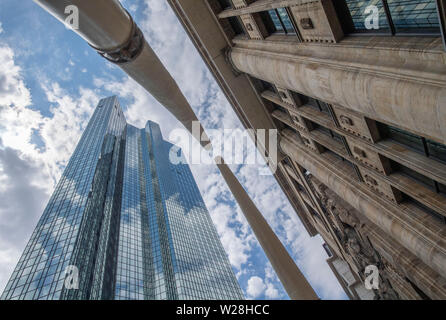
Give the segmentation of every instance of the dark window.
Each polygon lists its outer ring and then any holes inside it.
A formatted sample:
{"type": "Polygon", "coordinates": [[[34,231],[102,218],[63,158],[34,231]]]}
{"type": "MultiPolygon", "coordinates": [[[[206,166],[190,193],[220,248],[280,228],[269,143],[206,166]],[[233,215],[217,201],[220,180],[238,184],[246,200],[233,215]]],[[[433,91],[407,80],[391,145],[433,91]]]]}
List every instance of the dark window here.
{"type": "Polygon", "coordinates": [[[329,106],[325,103],[320,101],[318,101],[318,104],[321,112],[328,114],[330,114],[329,106]]]}
{"type": "Polygon", "coordinates": [[[276,92],[275,88],[274,87],[271,83],[267,82],[268,81],[259,80],[261,84],[263,91],[264,91],[268,90],[272,92],[276,92]]]}
{"type": "Polygon", "coordinates": [[[245,33],[244,29],[238,17],[229,17],[228,20],[232,28],[236,35],[242,34],[246,34],[245,33]]]}
{"type": "Polygon", "coordinates": [[[320,111],[320,108],[317,100],[311,97],[304,97],[306,98],[302,101],[306,101],[303,103],[307,105],[310,106],[316,110],[320,111]]]}
{"type": "Polygon", "coordinates": [[[232,8],[232,4],[231,4],[230,0],[216,0],[218,1],[220,5],[223,10],[226,9],[232,8]]]}
{"type": "Polygon", "coordinates": [[[436,181],[417,172],[411,169],[392,160],[390,160],[391,166],[393,172],[398,172],[402,173],[417,182],[427,187],[431,190],[446,197],[446,186],[443,184],[436,181]]]}
{"type": "Polygon", "coordinates": [[[334,2],[337,13],[341,21],[345,33],[359,33],[364,32],[385,33],[393,35],[397,34],[406,33],[440,34],[440,28],[435,0],[389,0],[367,1],[347,0],[343,1],[339,0],[334,2]],[[373,13],[366,9],[371,5],[377,6],[379,18],[379,29],[370,28],[372,27],[367,28],[366,21],[373,13]]]}
{"type": "Polygon", "coordinates": [[[390,160],[392,168],[392,171],[396,172],[400,172],[427,187],[433,191],[435,191],[435,181],[411,169],[396,162],[392,160],[390,160]]]}
{"type": "Polygon", "coordinates": [[[311,125],[314,131],[316,129],[319,131],[323,133],[327,136],[331,137],[331,138],[336,140],[340,142],[343,142],[343,140],[342,136],[331,130],[312,121],[311,120],[307,120],[311,125]]]}
{"type": "Polygon", "coordinates": [[[446,163],[446,146],[437,142],[425,138],[395,127],[387,125],[382,123],[376,122],[378,129],[380,133],[383,138],[389,138],[419,153],[436,160],[446,163]]]}
{"type": "Polygon", "coordinates": [[[425,151],[422,137],[416,135],[401,129],[391,126],[380,123],[377,122],[378,126],[380,132],[384,138],[389,138],[411,149],[420,153],[425,154],[425,151]]]}
{"type": "Polygon", "coordinates": [[[330,111],[329,106],[325,103],[316,99],[297,93],[302,103],[306,105],[311,107],[316,110],[330,115],[331,114],[330,111]]]}
{"type": "Polygon", "coordinates": [[[326,252],[329,257],[332,257],[333,255],[329,247],[325,242],[323,245],[323,249],[324,248],[326,252]]]}
{"type": "Polygon", "coordinates": [[[446,146],[433,141],[428,139],[426,139],[427,149],[428,149],[429,157],[431,157],[441,161],[446,162],[446,146]]]}
{"type": "Polygon", "coordinates": [[[263,13],[261,15],[267,29],[270,34],[275,33],[295,34],[296,33],[292,22],[285,8],[279,8],[277,9],[273,9],[263,13]]]}
{"type": "Polygon", "coordinates": [[[277,109],[288,115],[288,110],[285,108],[275,103],[271,102],[275,109],[277,109]]]}
{"type": "Polygon", "coordinates": [[[316,129],[321,132],[328,136],[332,137],[331,129],[330,131],[328,128],[321,126],[318,124],[309,120],[311,123],[314,130],[316,130],[316,129]]]}

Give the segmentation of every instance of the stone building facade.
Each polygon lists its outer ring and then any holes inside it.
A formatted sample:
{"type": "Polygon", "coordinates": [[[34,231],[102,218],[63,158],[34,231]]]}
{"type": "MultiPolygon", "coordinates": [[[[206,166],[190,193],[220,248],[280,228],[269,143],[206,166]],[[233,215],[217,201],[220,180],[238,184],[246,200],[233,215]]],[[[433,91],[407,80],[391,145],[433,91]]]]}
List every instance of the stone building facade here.
{"type": "MultiPolygon", "coordinates": [[[[446,105],[445,0],[373,0],[369,1],[327,0],[169,0],[170,4],[245,127],[255,129],[277,129],[280,134],[278,167],[275,176],[310,236],[321,235],[329,257],[327,261],[350,299],[446,299],[446,105]],[[379,289],[367,290],[364,285],[367,265],[375,265],[379,271],[379,289]]],[[[268,145],[260,146],[268,154],[268,145]]]]}
{"type": "MultiPolygon", "coordinates": [[[[245,127],[255,129],[277,129],[280,134],[278,166],[275,176],[310,236],[321,235],[329,257],[327,261],[350,299],[446,299],[446,58],[444,40],[446,2],[442,0],[373,0],[369,1],[327,0],[168,0],[170,4],[245,127]],[[367,265],[375,265],[379,271],[379,289],[367,290],[364,285],[367,265]]],[[[268,153],[268,145],[259,146],[268,153]]]]}

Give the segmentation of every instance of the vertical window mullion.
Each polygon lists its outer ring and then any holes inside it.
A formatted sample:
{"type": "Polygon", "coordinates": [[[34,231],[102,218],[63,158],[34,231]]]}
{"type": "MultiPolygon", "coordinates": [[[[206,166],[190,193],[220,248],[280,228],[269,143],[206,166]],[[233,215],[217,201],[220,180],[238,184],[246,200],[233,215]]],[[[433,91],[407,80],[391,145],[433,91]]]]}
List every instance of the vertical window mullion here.
{"type": "Polygon", "coordinates": [[[288,32],[286,28],[284,22],[283,24],[282,18],[277,9],[274,9],[281,25],[285,34],[289,33],[288,32]]]}
{"type": "Polygon", "coordinates": [[[389,27],[391,34],[394,35],[396,34],[396,30],[391,16],[390,10],[388,5],[387,0],[381,0],[382,2],[383,7],[385,12],[389,27]]]}
{"type": "Polygon", "coordinates": [[[437,181],[433,180],[434,182],[436,193],[438,193],[439,195],[440,191],[439,185],[437,181]]]}
{"type": "Polygon", "coordinates": [[[429,152],[426,140],[423,136],[422,139],[422,141],[424,149],[425,154],[428,158],[429,156],[429,152]]]}

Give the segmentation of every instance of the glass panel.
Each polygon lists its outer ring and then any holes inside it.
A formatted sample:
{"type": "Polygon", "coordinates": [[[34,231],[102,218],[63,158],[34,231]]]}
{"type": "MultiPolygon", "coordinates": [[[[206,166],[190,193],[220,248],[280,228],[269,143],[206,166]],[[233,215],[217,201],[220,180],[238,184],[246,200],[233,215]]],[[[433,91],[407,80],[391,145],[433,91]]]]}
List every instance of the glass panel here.
{"type": "Polygon", "coordinates": [[[435,182],[431,179],[415,171],[400,164],[399,165],[399,169],[400,171],[414,180],[424,185],[430,189],[434,191],[435,189],[435,182]]]}
{"type": "Polygon", "coordinates": [[[429,156],[438,160],[446,162],[446,146],[442,144],[440,144],[431,140],[427,139],[426,141],[427,143],[429,154],[429,156]]]}
{"type": "Polygon", "coordinates": [[[330,113],[329,109],[326,103],[319,101],[318,101],[320,108],[321,111],[327,114],[331,114],[330,113]]]}
{"type": "Polygon", "coordinates": [[[390,126],[388,126],[389,134],[389,138],[390,138],[410,148],[423,154],[425,154],[424,151],[424,146],[421,137],[410,133],[400,129],[390,126]]]}
{"type": "Polygon", "coordinates": [[[389,27],[384,9],[381,0],[362,1],[352,0],[346,0],[346,2],[351,14],[355,28],[359,31],[367,31],[376,32],[385,31],[389,31],[389,27]],[[365,25],[366,19],[371,13],[365,14],[366,8],[371,5],[375,5],[379,10],[379,29],[367,29],[365,25]]]}
{"type": "Polygon", "coordinates": [[[276,31],[280,32],[281,31],[283,32],[284,30],[281,23],[279,18],[275,10],[269,10],[268,13],[270,16],[273,22],[276,29],[276,31]]]}
{"type": "Polygon", "coordinates": [[[318,111],[320,111],[319,105],[317,100],[311,97],[306,97],[307,102],[306,100],[305,104],[312,107],[318,111]]]}
{"type": "Polygon", "coordinates": [[[285,26],[287,32],[290,33],[295,33],[295,31],[292,23],[289,17],[285,8],[278,8],[277,10],[279,14],[284,26],[285,26]]]}
{"type": "Polygon", "coordinates": [[[401,31],[402,29],[429,28],[438,28],[439,33],[439,24],[435,0],[387,0],[394,25],[397,31],[401,31]]]}

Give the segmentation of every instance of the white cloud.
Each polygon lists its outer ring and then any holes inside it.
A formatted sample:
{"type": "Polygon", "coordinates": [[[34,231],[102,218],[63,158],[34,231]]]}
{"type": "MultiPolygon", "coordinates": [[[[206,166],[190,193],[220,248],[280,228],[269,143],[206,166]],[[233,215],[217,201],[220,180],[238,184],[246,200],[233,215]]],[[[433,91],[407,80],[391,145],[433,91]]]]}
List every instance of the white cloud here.
{"type": "Polygon", "coordinates": [[[31,96],[21,77],[21,68],[15,64],[13,51],[10,47],[0,44],[0,106],[28,106],[31,102],[31,96]]]}
{"type": "Polygon", "coordinates": [[[40,215],[53,188],[69,158],[92,112],[91,106],[96,104],[99,98],[93,91],[81,88],[78,97],[74,98],[68,96],[64,90],[56,83],[44,82],[43,88],[49,102],[51,116],[45,117],[40,112],[33,109],[31,95],[23,80],[20,67],[16,64],[12,48],[1,44],[0,49],[0,231],[0,290],[4,286],[40,215]],[[42,146],[38,146],[31,141],[36,134],[42,140],[42,146]]]}
{"type": "Polygon", "coordinates": [[[275,299],[279,298],[280,295],[279,292],[275,286],[271,283],[267,283],[265,292],[265,296],[270,299],[275,299]]]}
{"type": "Polygon", "coordinates": [[[267,287],[264,283],[263,279],[257,276],[253,276],[248,280],[247,284],[247,288],[246,290],[249,296],[249,297],[253,299],[258,297],[263,294],[267,287]]]}

